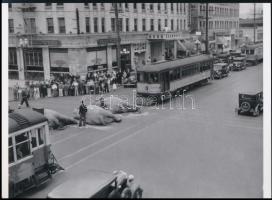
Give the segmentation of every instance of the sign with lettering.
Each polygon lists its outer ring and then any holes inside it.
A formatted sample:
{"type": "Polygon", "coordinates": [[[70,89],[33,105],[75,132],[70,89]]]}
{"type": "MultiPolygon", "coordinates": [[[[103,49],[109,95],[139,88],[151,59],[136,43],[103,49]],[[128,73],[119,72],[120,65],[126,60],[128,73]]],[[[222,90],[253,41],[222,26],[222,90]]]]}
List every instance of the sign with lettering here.
{"type": "Polygon", "coordinates": [[[43,45],[50,46],[61,46],[61,41],[57,40],[33,40],[32,39],[31,44],[37,46],[43,45]]]}
{"type": "Polygon", "coordinates": [[[117,38],[108,38],[106,39],[99,39],[97,40],[97,44],[100,46],[111,44],[116,44],[117,42],[117,38]]]}

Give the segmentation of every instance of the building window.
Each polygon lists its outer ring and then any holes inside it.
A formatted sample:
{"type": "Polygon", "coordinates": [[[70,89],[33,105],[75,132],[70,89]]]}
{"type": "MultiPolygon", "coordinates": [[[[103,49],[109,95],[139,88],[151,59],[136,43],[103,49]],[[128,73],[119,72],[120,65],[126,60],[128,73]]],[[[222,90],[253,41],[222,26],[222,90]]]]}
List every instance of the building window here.
{"type": "Polygon", "coordinates": [[[161,31],[161,19],[158,19],[158,31],[161,31]]]}
{"type": "Polygon", "coordinates": [[[105,31],[105,18],[101,18],[101,30],[103,34],[105,31]]]}
{"type": "Polygon", "coordinates": [[[8,64],[9,73],[8,78],[11,79],[17,79],[18,81],[19,77],[18,66],[17,61],[17,57],[16,48],[11,48],[11,46],[8,50],[8,56],[9,54],[8,62],[9,66],[8,64]]]}
{"type": "Polygon", "coordinates": [[[161,9],[161,4],[159,3],[158,2],[157,7],[157,8],[160,13],[161,9]]]}
{"type": "Polygon", "coordinates": [[[152,2],[151,4],[150,2],[150,11],[153,12],[154,11],[153,6],[152,2]]]}
{"type": "Polygon", "coordinates": [[[186,30],[186,20],[184,20],[184,30],[186,30]]]}
{"type": "Polygon", "coordinates": [[[88,7],[89,9],[89,3],[84,3],[84,7],[88,7]]]}
{"type": "Polygon", "coordinates": [[[142,31],[146,31],[146,19],[142,19],[142,31]]]}
{"type": "Polygon", "coordinates": [[[59,29],[59,33],[66,33],[65,22],[65,18],[61,17],[63,18],[58,18],[59,29]]]}
{"type": "Polygon", "coordinates": [[[53,18],[47,18],[47,27],[48,33],[54,33],[54,27],[53,18]]]}
{"type": "Polygon", "coordinates": [[[179,19],[177,19],[177,30],[179,30],[179,19]]]}
{"type": "Polygon", "coordinates": [[[97,33],[98,31],[98,18],[96,16],[94,19],[94,32],[97,33]]]}
{"type": "Polygon", "coordinates": [[[142,12],[145,12],[146,6],[145,8],[145,3],[142,3],[142,12]]]}
{"type": "Polygon", "coordinates": [[[165,19],[165,24],[164,22],[165,25],[163,26],[168,27],[168,21],[169,20],[165,19]]]}
{"type": "Polygon", "coordinates": [[[44,80],[44,72],[43,63],[42,50],[41,48],[33,48],[29,49],[29,48],[23,50],[23,54],[25,70],[25,79],[28,80],[44,80]]]}
{"type": "Polygon", "coordinates": [[[119,18],[118,23],[119,21],[119,31],[123,31],[123,18],[119,18]]]}
{"type": "Polygon", "coordinates": [[[25,20],[25,29],[26,33],[36,33],[36,27],[35,18],[28,18],[26,19],[25,20]]]}
{"type": "Polygon", "coordinates": [[[153,31],[154,31],[154,19],[150,19],[150,30],[153,31]]]}
{"type": "Polygon", "coordinates": [[[134,31],[138,31],[138,20],[136,19],[134,19],[134,31]]]}
{"type": "Polygon", "coordinates": [[[8,8],[11,9],[12,7],[12,3],[8,3],[8,8]]]}
{"type": "Polygon", "coordinates": [[[177,13],[179,13],[179,4],[177,2],[176,5],[177,13]]]}
{"type": "Polygon", "coordinates": [[[171,19],[171,30],[174,30],[174,21],[175,20],[171,19]]]}
{"type": "Polygon", "coordinates": [[[133,3],[133,6],[134,12],[137,12],[137,3],[133,3]]]}
{"type": "Polygon", "coordinates": [[[184,15],[186,15],[186,3],[184,3],[184,15]]]}
{"type": "Polygon", "coordinates": [[[180,21],[180,29],[183,29],[182,22],[182,18],[180,21]]]}
{"type": "Polygon", "coordinates": [[[129,18],[126,18],[126,32],[129,32],[129,18]]]}
{"type": "Polygon", "coordinates": [[[100,6],[101,10],[104,10],[105,6],[104,8],[104,3],[100,3],[100,6]]]}
{"type": "Polygon", "coordinates": [[[64,4],[62,3],[57,3],[57,8],[63,8],[64,6],[64,4]]]}
{"type": "Polygon", "coordinates": [[[126,11],[129,11],[129,8],[128,3],[125,3],[125,7],[126,11]]]}
{"type": "Polygon", "coordinates": [[[97,3],[92,3],[94,11],[95,10],[97,10],[97,3]]]}
{"type": "Polygon", "coordinates": [[[113,33],[115,30],[115,18],[111,18],[111,29],[113,33]]]}
{"type": "Polygon", "coordinates": [[[14,33],[14,20],[13,19],[9,19],[8,21],[9,29],[9,33],[14,33]]]}
{"type": "Polygon", "coordinates": [[[45,3],[45,6],[48,7],[52,7],[52,3],[45,3]]]}
{"type": "Polygon", "coordinates": [[[85,18],[86,28],[86,33],[90,33],[90,18],[88,17],[85,18]]]}
{"type": "Polygon", "coordinates": [[[171,12],[175,11],[174,10],[173,3],[171,3],[171,12]]]}
{"type": "Polygon", "coordinates": [[[167,13],[168,7],[167,8],[167,3],[164,3],[165,13],[167,13]]]}

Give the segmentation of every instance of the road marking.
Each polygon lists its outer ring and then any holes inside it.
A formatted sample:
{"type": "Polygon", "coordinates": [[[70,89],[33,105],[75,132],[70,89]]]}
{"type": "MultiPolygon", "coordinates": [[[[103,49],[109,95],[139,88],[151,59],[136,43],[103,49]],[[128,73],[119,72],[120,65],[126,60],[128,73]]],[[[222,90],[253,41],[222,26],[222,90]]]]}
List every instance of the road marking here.
{"type": "Polygon", "coordinates": [[[58,160],[60,161],[72,156],[85,150],[86,149],[87,149],[96,145],[106,140],[111,138],[124,132],[125,132],[133,127],[134,128],[136,128],[136,126],[130,126],[132,127],[127,127],[126,129],[119,131],[107,137],[102,138],[102,139],[88,145],[84,146],[84,147],[79,149],[76,151],[61,158],[58,160]]]}
{"type": "MultiPolygon", "coordinates": [[[[96,155],[97,155],[97,154],[109,149],[114,146],[140,133],[145,129],[150,127],[152,125],[154,125],[161,122],[162,121],[166,119],[163,118],[155,122],[148,125],[148,126],[144,127],[133,133],[113,143],[112,143],[109,145],[97,151],[92,154],[89,155],[67,167],[64,169],[68,170],[73,167],[90,158],[96,155]]],[[[167,118],[170,119],[174,117],[172,117],[167,118]]]]}

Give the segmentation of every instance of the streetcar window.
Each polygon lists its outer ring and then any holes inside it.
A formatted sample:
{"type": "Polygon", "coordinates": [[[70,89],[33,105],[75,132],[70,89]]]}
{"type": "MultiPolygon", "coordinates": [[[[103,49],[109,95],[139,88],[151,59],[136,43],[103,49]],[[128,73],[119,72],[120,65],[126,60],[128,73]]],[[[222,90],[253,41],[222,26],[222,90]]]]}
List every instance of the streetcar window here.
{"type": "Polygon", "coordinates": [[[30,133],[27,132],[20,134],[16,136],[15,135],[16,149],[17,160],[19,160],[29,155],[30,155],[30,143],[28,135],[30,133]]]}
{"type": "Polygon", "coordinates": [[[175,71],[171,70],[169,72],[170,77],[170,81],[173,81],[174,79],[174,72],[175,71]]]}
{"type": "Polygon", "coordinates": [[[9,163],[13,163],[14,161],[14,151],[12,139],[13,138],[9,137],[9,163]]]}
{"type": "Polygon", "coordinates": [[[250,53],[249,54],[253,55],[254,53],[254,49],[250,50],[250,53]]]}
{"type": "Polygon", "coordinates": [[[178,68],[174,71],[177,71],[175,72],[176,76],[176,79],[180,79],[180,68],[178,68]]]}
{"type": "Polygon", "coordinates": [[[37,131],[33,130],[31,132],[31,142],[32,148],[33,148],[37,147],[37,137],[36,132],[37,131]]]}
{"type": "Polygon", "coordinates": [[[39,145],[45,144],[44,143],[44,133],[42,128],[38,128],[37,130],[38,134],[39,145]]]}
{"type": "Polygon", "coordinates": [[[137,81],[140,82],[144,82],[144,77],[143,73],[137,73],[137,81]]]}
{"type": "Polygon", "coordinates": [[[158,74],[154,73],[150,73],[150,83],[157,83],[158,81],[158,74]]]}
{"type": "Polygon", "coordinates": [[[143,82],[148,82],[148,73],[144,73],[144,77],[143,75],[144,79],[143,82]]]}

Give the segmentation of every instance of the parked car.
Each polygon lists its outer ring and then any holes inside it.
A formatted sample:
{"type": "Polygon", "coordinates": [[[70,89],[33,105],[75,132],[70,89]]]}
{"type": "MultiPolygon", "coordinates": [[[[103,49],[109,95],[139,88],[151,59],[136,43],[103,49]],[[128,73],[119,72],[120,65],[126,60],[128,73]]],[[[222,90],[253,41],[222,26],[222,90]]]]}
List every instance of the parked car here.
{"type": "Polygon", "coordinates": [[[246,64],[243,62],[238,61],[234,61],[231,66],[232,71],[240,71],[246,69],[246,64]]]}
{"type": "Polygon", "coordinates": [[[58,186],[46,196],[49,198],[142,198],[143,189],[139,185],[133,184],[129,188],[126,184],[127,178],[123,179],[122,184],[118,184],[122,175],[124,175],[119,172],[126,173],[122,171],[119,171],[114,173],[110,173],[93,170],[85,174],[76,178],[71,179],[58,186]]]}
{"type": "Polygon", "coordinates": [[[227,63],[216,63],[215,65],[214,63],[212,74],[213,78],[220,79],[229,75],[229,64],[227,63]]]}
{"type": "Polygon", "coordinates": [[[239,107],[237,110],[239,115],[240,114],[251,115],[255,116],[259,116],[263,111],[263,93],[262,91],[260,92],[252,92],[240,93],[239,96],[239,107]]]}

